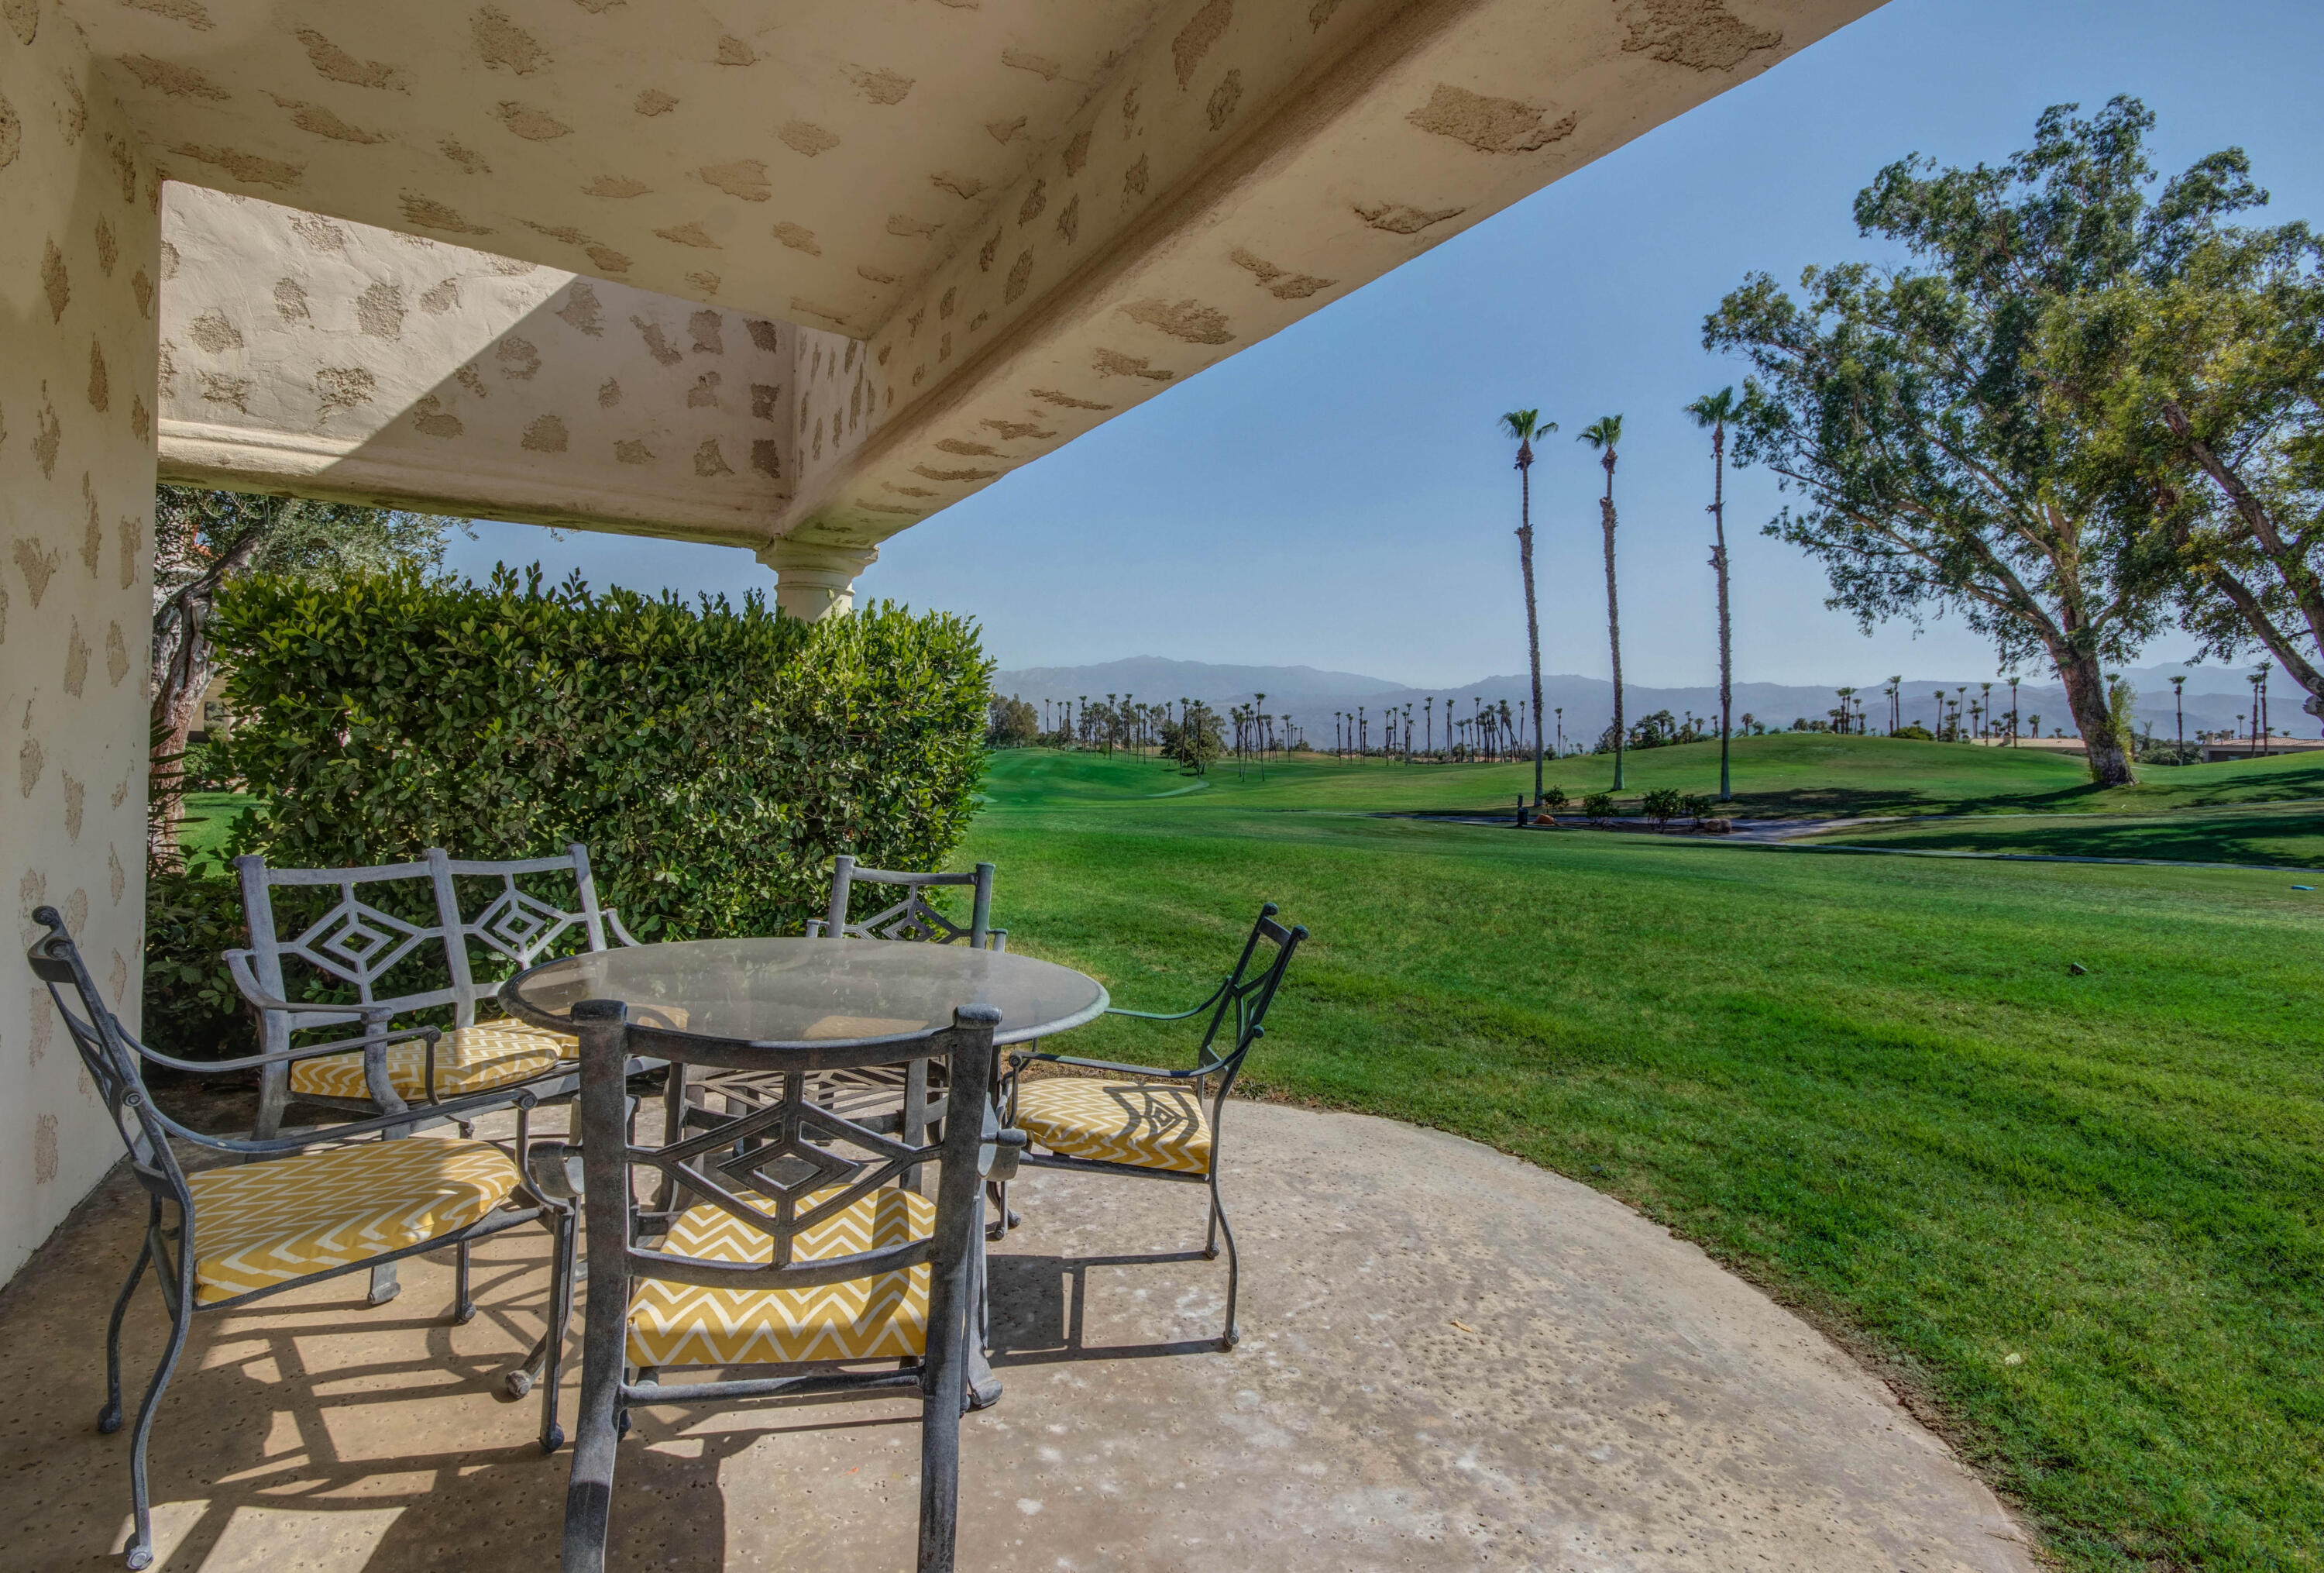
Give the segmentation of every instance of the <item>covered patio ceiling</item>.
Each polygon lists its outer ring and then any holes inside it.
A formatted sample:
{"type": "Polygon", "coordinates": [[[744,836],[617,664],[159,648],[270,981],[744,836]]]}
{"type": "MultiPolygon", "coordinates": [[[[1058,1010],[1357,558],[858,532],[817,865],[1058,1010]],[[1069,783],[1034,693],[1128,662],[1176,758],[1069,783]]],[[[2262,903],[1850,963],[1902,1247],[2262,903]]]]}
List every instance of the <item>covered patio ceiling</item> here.
{"type": "MultiPolygon", "coordinates": [[[[359,224],[338,247],[343,301],[302,287],[312,329],[254,336],[222,298],[295,240],[284,217],[208,217],[215,266],[163,281],[162,473],[548,522],[816,550],[860,564],[878,541],[1343,294],[1869,9],[1871,0],[819,0],[787,5],[650,5],[641,0],[426,0],[361,9],[303,0],[65,0],[152,162],[171,179],[359,224]],[[526,385],[494,385],[495,419],[429,462],[367,463],[364,448],[456,408],[474,343],[364,335],[360,292],[416,264],[393,232],[547,269],[510,309],[521,318],[576,276],[761,321],[760,346],[786,363],[781,411],[717,448],[602,432],[551,459],[517,440],[546,415],[573,433],[600,378],[576,362],[526,385]],[[217,375],[308,388],[349,369],[341,338],[364,348],[374,395],[360,412],[341,394],[334,441],[310,442],[329,415],[226,413],[168,372],[206,354],[239,358],[217,375]],[[662,470],[574,484],[623,440],[662,470]],[[245,341],[193,335],[216,312],[245,341]],[[741,495],[696,507],[698,478],[741,495]]],[[[638,354],[618,328],[596,350],[638,354]]]]}

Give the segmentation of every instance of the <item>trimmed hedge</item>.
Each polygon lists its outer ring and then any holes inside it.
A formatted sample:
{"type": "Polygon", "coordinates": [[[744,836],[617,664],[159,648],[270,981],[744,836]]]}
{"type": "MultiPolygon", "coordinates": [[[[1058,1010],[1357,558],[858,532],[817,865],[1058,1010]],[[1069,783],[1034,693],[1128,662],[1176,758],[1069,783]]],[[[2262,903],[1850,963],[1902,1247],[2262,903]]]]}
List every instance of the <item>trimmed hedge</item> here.
{"type": "Polygon", "coordinates": [[[772,611],[754,594],[742,606],[588,591],[576,577],[551,589],[502,568],[487,585],[445,584],[404,572],[325,588],[265,578],[238,584],[221,598],[214,625],[238,720],[226,754],[230,771],[272,804],[244,846],[280,865],[338,865],[393,862],[440,844],[460,857],[540,856],[576,839],[588,846],[606,896],[641,939],[791,932],[823,908],[833,856],[846,851],[879,867],[937,867],[961,840],[974,806],[991,670],[973,625],[950,614],[915,615],[889,605],[811,625],[772,611]]]}
{"type": "MultiPolygon", "coordinates": [[[[576,577],[553,588],[501,569],[485,586],[430,581],[411,571],[320,587],[261,577],[234,584],[220,597],[212,625],[237,721],[217,763],[267,804],[236,826],[232,852],[258,851],[277,865],[337,866],[398,862],[439,844],[459,857],[507,858],[551,853],[573,839],[588,846],[603,898],[641,939],[795,932],[826,904],[831,858],[844,850],[878,867],[937,868],[961,840],[976,801],[991,669],[973,623],[948,614],[915,615],[888,604],[811,625],[773,612],[754,594],[741,606],[588,591],[576,577]]],[[[194,1050],[217,1032],[198,994],[214,991],[216,921],[194,917],[217,902],[174,881],[164,902],[208,956],[170,957],[151,973],[169,998],[147,997],[147,1018],[194,1050]]]]}

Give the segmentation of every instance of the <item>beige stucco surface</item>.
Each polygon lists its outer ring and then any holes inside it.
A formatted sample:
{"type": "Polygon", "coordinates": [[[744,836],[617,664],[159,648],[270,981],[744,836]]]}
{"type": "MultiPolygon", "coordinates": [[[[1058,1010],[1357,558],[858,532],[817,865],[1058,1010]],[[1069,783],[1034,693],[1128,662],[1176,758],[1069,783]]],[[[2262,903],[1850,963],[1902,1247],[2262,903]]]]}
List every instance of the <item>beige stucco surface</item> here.
{"type": "Polygon", "coordinates": [[[840,343],[837,336],[533,264],[171,181],[164,187],[160,390],[162,470],[170,478],[226,486],[296,486],[303,494],[755,545],[790,495],[796,468],[793,401],[801,336],[840,343]]]}
{"type": "MultiPolygon", "coordinates": [[[[141,978],[146,682],[150,638],[158,183],[73,27],[37,0],[0,0],[0,865],[15,945],[30,940],[32,909],[49,902],[67,915],[106,995],[134,1022],[141,978]]],[[[21,961],[7,963],[0,987],[0,1274],[11,1273],[117,1157],[118,1146],[61,1025],[21,961]]]]}

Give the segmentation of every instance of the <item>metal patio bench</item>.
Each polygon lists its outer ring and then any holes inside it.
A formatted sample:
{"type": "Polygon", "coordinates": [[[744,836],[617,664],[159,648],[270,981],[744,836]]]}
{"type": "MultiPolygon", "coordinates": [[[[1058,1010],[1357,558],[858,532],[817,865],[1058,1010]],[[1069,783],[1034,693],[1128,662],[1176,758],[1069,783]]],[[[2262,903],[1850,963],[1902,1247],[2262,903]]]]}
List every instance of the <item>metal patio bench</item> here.
{"type": "Polygon", "coordinates": [[[403,864],[345,869],[270,868],[254,855],[235,859],[252,944],[226,954],[233,977],[261,1021],[262,1050],[279,1055],[300,1032],[361,1023],[360,1049],[332,1055],[268,1062],[253,1138],[272,1138],[291,1102],[372,1115],[425,1110],[421,1124],[442,1118],[442,1101],[498,1091],[506,1101],[524,1088],[540,1100],[569,1096],[576,1085],[574,1039],[511,1019],[477,1020],[476,1005],[502,979],[475,976],[478,964],[510,976],[549,956],[571,930],[590,950],[636,943],[613,910],[600,907],[586,848],[576,842],[551,857],[496,861],[456,860],[438,847],[403,864]],[[286,964],[313,975],[300,982],[354,999],[291,999],[286,964]],[[415,1026],[394,1031],[394,1021],[447,1009],[451,1023],[433,1036],[415,1026]],[[277,899],[295,902],[300,930],[286,939],[278,930],[277,899]]]}
{"type": "MultiPolygon", "coordinates": [[[[1003,1081],[1003,1123],[1023,1130],[1030,1144],[1019,1161],[1023,1165],[1204,1184],[1210,1192],[1210,1222],[1204,1255],[1215,1259],[1222,1234],[1229,1262],[1225,1331],[1220,1346],[1231,1350],[1238,1340],[1239,1256],[1218,1189],[1218,1142],[1225,1101],[1252,1046],[1262,1037],[1264,1019],[1296,948],[1308,936],[1306,929],[1277,923],[1277,904],[1264,903],[1233,968],[1213,993],[1188,1010],[1167,1014],[1112,1009],[1107,1014],[1152,1022],[1184,1021],[1210,1013],[1191,1069],[1176,1069],[1117,1063],[1038,1051],[1011,1052],[1003,1081]],[[1023,1069],[1038,1062],[1099,1073],[1024,1078],[1023,1069]],[[1262,940],[1273,948],[1270,958],[1259,962],[1262,940]],[[1217,1048],[1223,1031],[1231,1047],[1217,1048]]],[[[1003,1186],[997,1188],[1003,1231],[1013,1225],[1003,1186]]]]}
{"type": "Polygon", "coordinates": [[[581,1035],[579,1119],[591,1287],[586,1315],[580,1413],[564,1531],[565,1573],[602,1573],[619,1444],[632,1405],[711,1404],[782,1397],[867,1397],[916,1391],[922,1398],[918,1573],[948,1573],[954,1565],[960,1419],[969,1402],[967,1337],[975,1304],[982,1179],[998,1138],[990,1101],[998,1012],[990,1006],[958,1008],[950,1025],[921,1037],[853,1047],[789,1048],[742,1044],[630,1021],[617,1001],[580,1001],[571,1017],[581,1035]],[[771,1069],[782,1090],[773,1101],[655,1148],[632,1144],[626,1064],[636,1055],[669,1064],[669,1097],[680,1101],[690,1071],[750,1063],[771,1069]],[[821,1107],[808,1093],[809,1071],[826,1067],[869,1069],[933,1059],[949,1065],[951,1087],[939,1145],[907,1143],[821,1107]],[[671,1368],[776,1367],[779,1374],[671,1384],[660,1379],[671,1368]],[[942,1179],[933,1202],[900,1182],[907,1171],[940,1160],[942,1179]],[[661,1199],[650,1209],[637,1205],[639,1171],[656,1170],[661,1199]]]}
{"type": "MultiPolygon", "coordinates": [[[[473,1243],[527,1223],[539,1222],[553,1238],[549,1331],[544,1339],[540,1443],[545,1452],[562,1445],[557,1400],[564,1328],[572,1313],[576,1211],[535,1185],[527,1170],[537,1155],[530,1143],[530,1094],[518,1094],[516,1135],[510,1145],[470,1139],[388,1140],[397,1115],[339,1124],[324,1133],[263,1140],[226,1139],[195,1132],[160,1110],[143,1082],[145,1062],[202,1072],[276,1067],[344,1050],[343,1042],[281,1050],[219,1063],[179,1061],[133,1039],[106,1007],[57,910],[43,905],[32,916],[51,931],[31,947],[27,958],[62,1015],[87,1071],[125,1145],[131,1173],[150,1198],[143,1243],[112,1310],[106,1337],[107,1397],[97,1424],[107,1434],[122,1427],[120,1345],[124,1315],[148,1265],[153,1265],[171,1328],[136,1415],[130,1444],[134,1530],[124,1550],[127,1567],[139,1570],[153,1561],[146,1452],[158,1405],[183,1352],[195,1312],[235,1309],[265,1297],[450,1246],[458,1252],[453,1323],[474,1316],[466,1264],[473,1243]],[[171,1147],[172,1139],[242,1160],[188,1173],[171,1147]]],[[[510,1101],[495,1095],[440,1103],[445,1117],[461,1119],[510,1101]]]]}

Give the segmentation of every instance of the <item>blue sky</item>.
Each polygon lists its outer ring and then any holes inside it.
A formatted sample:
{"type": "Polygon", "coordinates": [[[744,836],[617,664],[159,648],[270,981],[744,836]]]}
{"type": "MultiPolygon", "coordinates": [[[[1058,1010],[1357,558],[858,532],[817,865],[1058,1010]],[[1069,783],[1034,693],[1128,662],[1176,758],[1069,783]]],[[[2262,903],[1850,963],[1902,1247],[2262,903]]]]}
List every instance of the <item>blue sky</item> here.
{"type": "MultiPolygon", "coordinates": [[[[1002,667],[1077,664],[1143,653],[1216,662],[1309,664],[1432,684],[1522,670],[1526,654],[1513,537],[1517,486],[1495,415],[1534,405],[1563,425],[1534,472],[1546,670],[1603,676],[1608,667],[1595,502],[1600,474],[1570,435],[1601,412],[1627,416],[1618,484],[1626,677],[1659,686],[1713,680],[1707,445],[1681,406],[1741,374],[1699,348],[1702,314],[1754,268],[1792,282],[1804,264],[1871,254],[1848,217],[1852,196],[1885,162],[1915,150],[1950,163],[1997,160],[2023,144],[2044,106],[2135,93],[2159,115],[2153,153],[2165,174],[2222,144],[2245,146],[2274,199],[2268,217],[2324,219],[2324,98],[2313,88],[2324,48],[2324,5],[2266,0],[2195,6],[2150,0],[1896,0],[1850,27],[889,542],[858,592],[975,615],[1002,667]]],[[[1747,471],[1729,479],[1738,680],[1859,682],[1890,671],[1983,676],[1992,652],[1955,624],[1859,632],[1824,606],[1821,573],[1792,549],[1757,534],[1778,500],[1765,478],[1747,471]]],[[[772,579],[746,552],[483,523],[474,542],[455,541],[453,567],[478,573],[502,557],[641,588],[735,591],[772,579]]],[[[2184,656],[2190,643],[2174,635],[2150,647],[2146,660],[2184,656]]]]}

